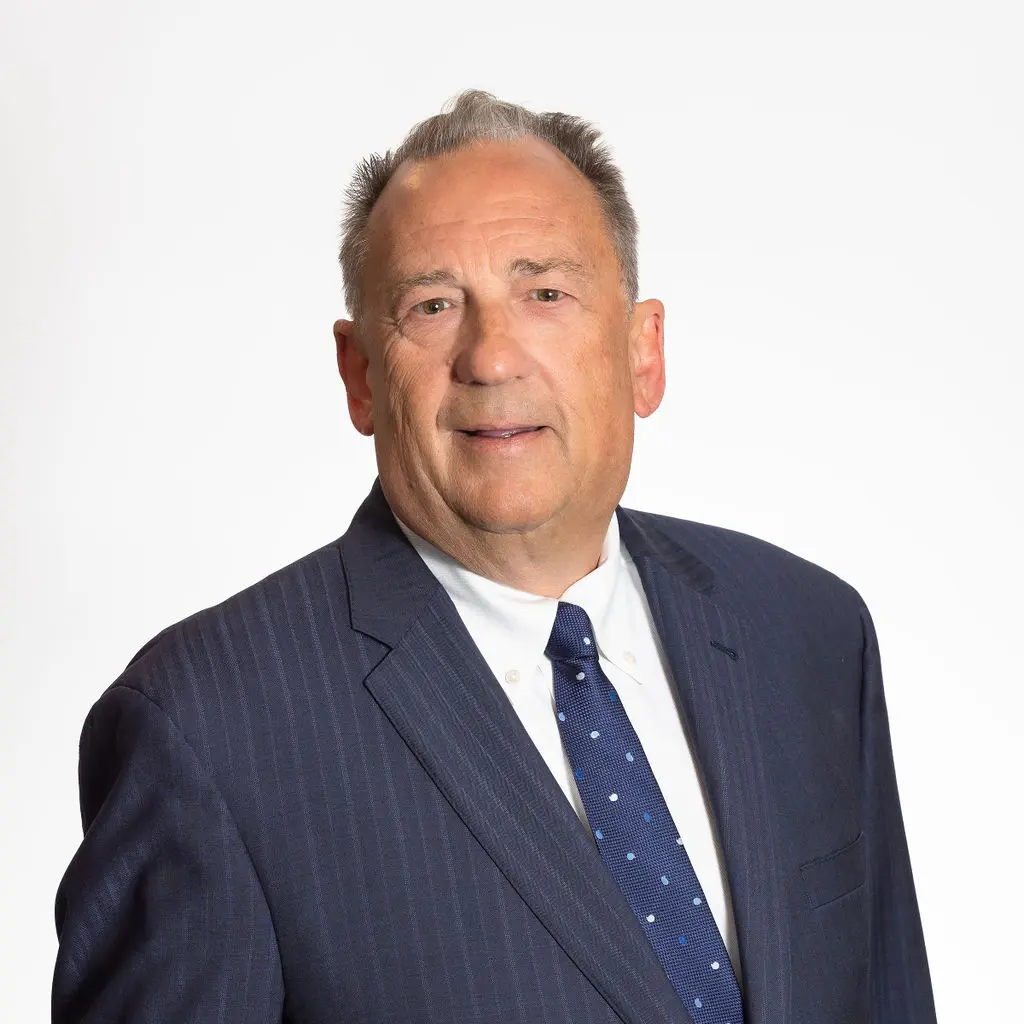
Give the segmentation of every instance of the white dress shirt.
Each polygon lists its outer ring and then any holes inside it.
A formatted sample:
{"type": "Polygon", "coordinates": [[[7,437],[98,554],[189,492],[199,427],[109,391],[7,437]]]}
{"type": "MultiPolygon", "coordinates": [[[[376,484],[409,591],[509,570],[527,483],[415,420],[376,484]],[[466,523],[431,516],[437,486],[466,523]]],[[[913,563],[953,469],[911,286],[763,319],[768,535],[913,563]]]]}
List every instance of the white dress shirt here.
{"type": "Polygon", "coordinates": [[[450,596],[467,629],[559,785],[585,825],[587,819],[561,739],[555,715],[552,664],[544,653],[554,623],[559,600],[582,606],[593,623],[601,668],[612,682],[644,750],[728,950],[738,980],[740,976],[735,929],[724,864],[704,794],[699,769],[689,743],[668,666],[637,570],[619,536],[617,516],[612,514],[598,566],[555,599],[528,593],[477,575],[397,521],[410,542],[450,596]]]}

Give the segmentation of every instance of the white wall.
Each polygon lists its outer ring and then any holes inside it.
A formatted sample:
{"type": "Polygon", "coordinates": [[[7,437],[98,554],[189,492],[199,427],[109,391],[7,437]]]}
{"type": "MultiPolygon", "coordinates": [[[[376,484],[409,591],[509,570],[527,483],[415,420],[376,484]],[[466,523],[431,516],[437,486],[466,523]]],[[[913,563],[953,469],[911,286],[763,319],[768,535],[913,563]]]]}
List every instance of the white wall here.
{"type": "Polygon", "coordinates": [[[1019,862],[1022,637],[1021,362],[1024,261],[1024,78],[1013,6],[894,4],[841,17],[835,4],[810,5],[769,23],[750,9],[715,7],[716,21],[642,0],[618,8],[374,3],[360,16],[338,3],[5,2],[0,27],[0,460],[3,479],[0,620],[3,1016],[15,1021],[46,1021],[55,944],[52,895],[80,837],[76,783],[77,736],[88,707],[143,642],[164,625],[220,599],[342,532],[374,476],[372,445],[350,428],[334,364],[331,321],[343,312],[335,256],[341,190],[357,157],[388,146],[460,88],[477,85],[537,108],[578,112],[603,126],[625,170],[641,222],[642,291],[666,301],[670,382],[664,407],[642,427],[626,504],[745,530],[794,550],[849,579],[870,603],[881,641],[896,758],[941,1021],[1010,1019],[1022,912],[1020,888],[1006,881],[1019,862]]]}

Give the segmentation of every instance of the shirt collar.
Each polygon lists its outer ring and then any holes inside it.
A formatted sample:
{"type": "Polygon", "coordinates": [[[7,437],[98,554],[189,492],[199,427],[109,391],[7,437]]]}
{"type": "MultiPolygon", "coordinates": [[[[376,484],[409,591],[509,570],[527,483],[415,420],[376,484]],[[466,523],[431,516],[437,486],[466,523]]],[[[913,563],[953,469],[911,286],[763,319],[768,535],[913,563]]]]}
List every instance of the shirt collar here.
{"type": "Polygon", "coordinates": [[[398,524],[424,562],[448,593],[468,630],[489,665],[531,670],[545,661],[544,653],[555,619],[559,600],[574,603],[584,608],[593,623],[600,655],[619,664],[624,647],[622,630],[626,625],[619,613],[627,584],[627,568],[620,538],[617,517],[613,513],[605,536],[598,566],[571,586],[557,599],[532,594],[495,581],[471,571],[452,557],[413,532],[395,515],[398,524]]]}

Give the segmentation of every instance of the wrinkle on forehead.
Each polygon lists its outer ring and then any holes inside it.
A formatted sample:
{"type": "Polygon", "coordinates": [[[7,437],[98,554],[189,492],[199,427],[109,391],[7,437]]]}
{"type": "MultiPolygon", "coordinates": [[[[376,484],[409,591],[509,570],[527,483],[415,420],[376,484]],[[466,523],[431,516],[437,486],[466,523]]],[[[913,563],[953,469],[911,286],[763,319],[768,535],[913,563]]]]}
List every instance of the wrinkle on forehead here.
{"type": "Polygon", "coordinates": [[[381,233],[392,255],[392,260],[432,250],[491,250],[497,252],[508,248],[528,250],[533,247],[548,249],[554,244],[561,243],[559,247],[586,250],[585,229],[580,220],[541,208],[523,209],[524,204],[502,198],[498,202],[478,205],[474,215],[455,210],[443,218],[411,218],[387,225],[381,233]]]}

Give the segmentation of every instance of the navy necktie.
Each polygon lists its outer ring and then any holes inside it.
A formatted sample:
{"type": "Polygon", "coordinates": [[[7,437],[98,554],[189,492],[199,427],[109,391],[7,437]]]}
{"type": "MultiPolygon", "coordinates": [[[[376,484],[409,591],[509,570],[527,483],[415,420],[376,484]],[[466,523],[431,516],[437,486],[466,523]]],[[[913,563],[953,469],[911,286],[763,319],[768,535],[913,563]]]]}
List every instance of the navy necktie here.
{"type": "Polygon", "coordinates": [[[743,1024],[741,995],[725,945],[643,749],[612,684],[601,669],[592,625],[584,608],[561,601],[545,653],[552,660],[555,704],[561,737],[600,854],[644,930],[675,989],[697,1024],[743,1024]]]}

